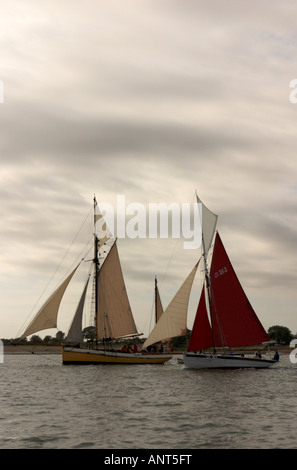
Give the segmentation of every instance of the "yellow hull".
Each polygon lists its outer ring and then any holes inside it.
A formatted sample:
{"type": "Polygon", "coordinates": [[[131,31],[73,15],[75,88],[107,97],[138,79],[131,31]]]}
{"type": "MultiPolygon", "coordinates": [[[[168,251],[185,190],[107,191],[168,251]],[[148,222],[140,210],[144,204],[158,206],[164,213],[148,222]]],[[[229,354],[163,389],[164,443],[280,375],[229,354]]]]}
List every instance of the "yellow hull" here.
{"type": "Polygon", "coordinates": [[[82,349],[78,348],[64,347],[62,350],[62,360],[63,364],[162,364],[168,361],[172,358],[172,355],[164,353],[134,353],[136,354],[123,353],[119,351],[106,351],[82,349]]]}

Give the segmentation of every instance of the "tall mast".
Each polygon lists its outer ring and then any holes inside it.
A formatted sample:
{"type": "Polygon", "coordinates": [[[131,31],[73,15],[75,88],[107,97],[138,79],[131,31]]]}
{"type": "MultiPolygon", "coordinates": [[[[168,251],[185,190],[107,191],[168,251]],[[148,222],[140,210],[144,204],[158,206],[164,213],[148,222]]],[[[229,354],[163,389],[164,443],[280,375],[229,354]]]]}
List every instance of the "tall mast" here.
{"type": "Polygon", "coordinates": [[[97,204],[96,197],[95,195],[93,200],[94,204],[94,260],[93,258],[94,265],[94,269],[95,291],[95,334],[96,344],[97,346],[98,338],[97,328],[98,314],[98,283],[99,267],[98,246],[98,240],[96,232],[96,208],[97,204]]]}
{"type": "MultiPolygon", "coordinates": [[[[209,272],[207,262],[207,253],[205,247],[205,243],[203,231],[203,223],[202,214],[201,212],[202,232],[202,254],[204,262],[206,288],[205,292],[208,300],[208,305],[210,317],[210,322],[212,334],[213,342],[214,351],[216,347],[213,325],[213,314],[211,306],[211,285],[209,272]]],[[[197,192],[196,193],[196,197],[197,203],[201,202],[198,197],[197,192]]]]}
{"type": "Polygon", "coordinates": [[[213,327],[213,322],[211,304],[210,297],[211,299],[211,286],[209,272],[207,262],[207,254],[205,251],[205,244],[203,235],[203,231],[202,234],[202,242],[203,256],[205,273],[206,289],[205,293],[206,293],[208,300],[208,304],[210,315],[210,319],[211,327],[213,342],[213,347],[215,350],[216,346],[215,343],[215,339],[213,327]]]}
{"type": "Polygon", "coordinates": [[[158,319],[157,318],[157,276],[155,276],[155,324],[156,324],[158,319]]]}

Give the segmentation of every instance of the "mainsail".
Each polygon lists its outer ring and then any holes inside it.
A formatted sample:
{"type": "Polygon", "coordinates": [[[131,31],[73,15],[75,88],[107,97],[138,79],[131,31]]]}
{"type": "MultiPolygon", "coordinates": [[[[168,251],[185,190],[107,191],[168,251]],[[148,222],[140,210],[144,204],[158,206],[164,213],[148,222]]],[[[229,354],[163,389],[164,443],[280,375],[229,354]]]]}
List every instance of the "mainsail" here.
{"type": "Polygon", "coordinates": [[[212,346],[217,347],[236,347],[261,344],[263,342],[270,340],[248,299],[239,281],[231,263],[218,233],[217,232],[214,248],[210,273],[210,312],[212,327],[212,335],[208,319],[203,288],[193,328],[188,350],[191,351],[205,349],[212,346]]]}
{"type": "Polygon", "coordinates": [[[116,243],[114,242],[101,268],[98,273],[98,291],[97,295],[98,301],[97,332],[98,339],[113,338],[129,335],[138,335],[137,330],[132,313],[125,285],[116,243]]]}
{"type": "Polygon", "coordinates": [[[203,286],[199,302],[190,340],[189,342],[188,351],[198,351],[209,348],[213,345],[213,340],[211,328],[209,321],[208,316],[206,305],[205,292],[205,287],[203,286]]]}
{"type": "Polygon", "coordinates": [[[162,315],[152,331],[142,346],[143,349],[150,345],[158,342],[167,338],[170,338],[178,336],[182,336],[186,334],[187,317],[188,303],[193,282],[197,269],[199,263],[197,263],[192,270],[162,315]]]}
{"type": "Polygon", "coordinates": [[[49,298],[43,305],[37,313],[20,338],[24,338],[33,334],[39,331],[51,328],[57,328],[57,319],[59,307],[64,294],[67,287],[69,283],[77,269],[79,264],[70,274],[59,286],[49,298]]]}
{"type": "Polygon", "coordinates": [[[255,345],[270,340],[248,299],[239,281],[226,252],[220,237],[217,232],[210,274],[211,282],[211,303],[212,319],[215,336],[215,342],[217,346],[222,346],[227,345],[231,347],[250,345],[255,345]]]}

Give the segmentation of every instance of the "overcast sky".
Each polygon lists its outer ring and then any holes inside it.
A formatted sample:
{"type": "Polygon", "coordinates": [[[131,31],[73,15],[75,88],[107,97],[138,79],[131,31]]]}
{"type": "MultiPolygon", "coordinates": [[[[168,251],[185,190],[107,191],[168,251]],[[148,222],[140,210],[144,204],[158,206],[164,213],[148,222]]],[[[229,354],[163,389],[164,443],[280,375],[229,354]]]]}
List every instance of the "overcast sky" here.
{"type": "MultiPolygon", "coordinates": [[[[1,56],[0,75],[4,89],[4,103],[0,104],[1,211],[0,254],[1,295],[0,300],[0,338],[15,337],[34,310],[34,306],[56,270],[57,282],[66,271],[80,239],[74,237],[91,210],[93,195],[100,201],[114,203],[118,194],[124,194],[127,203],[176,202],[180,204],[193,201],[195,190],[206,205],[219,216],[218,229],[231,260],[254,308],[266,329],[275,324],[287,326],[293,333],[297,332],[296,298],[297,266],[296,236],[297,232],[297,104],[290,102],[290,81],[297,78],[297,5],[295,1],[183,0],[102,1],[12,0],[2,3],[0,19],[1,56]]],[[[152,309],[154,278],[158,274],[164,307],[199,258],[197,251],[184,249],[176,240],[131,240],[127,238],[118,242],[129,297],[139,330],[145,330],[152,309]]],[[[78,289],[65,308],[67,320],[79,294],[78,289]]],[[[189,327],[193,319],[195,302],[191,302],[189,327]]],[[[197,291],[201,283],[199,273],[194,286],[197,291]]],[[[67,327],[63,322],[58,325],[64,332],[67,327]]]]}

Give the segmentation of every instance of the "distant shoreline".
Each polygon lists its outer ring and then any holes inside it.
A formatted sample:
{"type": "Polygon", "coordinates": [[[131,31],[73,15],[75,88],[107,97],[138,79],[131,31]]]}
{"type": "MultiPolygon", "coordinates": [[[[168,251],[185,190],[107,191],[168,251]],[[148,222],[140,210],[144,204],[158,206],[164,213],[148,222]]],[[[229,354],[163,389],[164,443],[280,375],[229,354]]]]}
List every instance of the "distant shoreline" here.
{"type": "Polygon", "coordinates": [[[61,352],[61,345],[39,345],[27,344],[23,344],[21,345],[4,345],[4,355],[18,354],[22,354],[24,355],[37,353],[40,354],[60,354],[61,352]]]}
{"type": "MultiPolygon", "coordinates": [[[[10,355],[15,354],[23,355],[34,354],[61,354],[61,345],[46,345],[36,344],[38,345],[24,343],[26,344],[10,345],[4,345],[4,354],[10,355]]],[[[256,347],[247,348],[235,349],[232,351],[237,354],[240,353],[251,354],[256,351],[260,349],[264,353],[268,351],[262,348],[256,347]]],[[[281,354],[288,354],[293,350],[288,346],[275,346],[270,348],[270,352],[277,350],[281,354]]],[[[181,354],[185,351],[179,348],[178,348],[174,350],[174,353],[179,353],[181,354]]]]}

